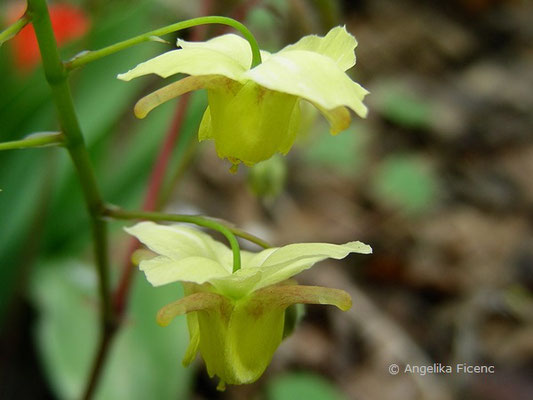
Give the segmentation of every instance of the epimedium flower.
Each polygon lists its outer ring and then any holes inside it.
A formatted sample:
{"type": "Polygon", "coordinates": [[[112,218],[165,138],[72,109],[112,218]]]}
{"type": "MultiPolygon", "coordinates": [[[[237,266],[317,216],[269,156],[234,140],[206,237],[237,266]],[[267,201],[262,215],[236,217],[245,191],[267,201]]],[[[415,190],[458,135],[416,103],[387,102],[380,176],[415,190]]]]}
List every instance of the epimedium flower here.
{"type": "Polygon", "coordinates": [[[214,139],[218,156],[230,160],[235,167],[241,162],[248,166],[269,158],[276,152],[286,154],[294,143],[300,124],[300,103],[303,99],[315,106],[329,122],[331,134],[336,134],[348,128],[351,121],[350,109],[364,119],[368,111],[362,100],[368,92],[344,72],[354,66],[356,61],[354,50],[358,44],[355,37],[348,33],[344,27],[335,27],[324,36],[309,35],[273,54],[261,50],[262,63],[251,69],[252,54],[249,43],[244,39],[234,34],[228,34],[203,42],[190,42],[178,40],[179,49],[168,52],[142,63],[124,74],[119,74],[118,78],[126,81],[148,74],[156,74],[164,78],[180,73],[189,75],[146,96],[137,103],[134,110],[137,117],[144,118],[152,109],[169,100],[191,91],[204,88],[208,91],[208,106],[203,116],[198,133],[199,140],[214,139]]]}
{"type": "Polygon", "coordinates": [[[201,231],[180,225],[160,225],[150,222],[142,222],[125,230],[146,245],[155,255],[141,259],[139,266],[152,286],[160,286],[178,281],[184,283],[185,297],[164,307],[158,312],[157,321],[162,326],[168,325],[176,316],[187,314],[190,342],[183,361],[185,366],[191,363],[200,350],[210,376],[218,376],[220,380],[219,388],[223,389],[226,384],[244,384],[253,382],[260,377],[270,362],[275,351],[283,339],[285,314],[287,307],[296,304],[330,304],[347,311],[351,306],[351,297],[342,290],[323,287],[299,285],[288,279],[326,258],[342,259],[351,253],[370,254],[371,247],[361,242],[351,242],[340,245],[324,243],[298,243],[276,248],[270,248],[257,253],[241,251],[242,268],[233,273],[232,250],[201,231]]]}

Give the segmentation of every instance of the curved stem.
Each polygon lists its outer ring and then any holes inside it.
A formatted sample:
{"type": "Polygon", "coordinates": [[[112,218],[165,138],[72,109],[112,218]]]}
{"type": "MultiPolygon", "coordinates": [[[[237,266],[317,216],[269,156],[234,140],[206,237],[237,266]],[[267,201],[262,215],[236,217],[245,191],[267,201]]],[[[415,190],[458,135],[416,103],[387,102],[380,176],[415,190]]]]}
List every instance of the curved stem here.
{"type": "Polygon", "coordinates": [[[160,36],[195,26],[209,24],[221,24],[230,26],[239,31],[250,44],[252,52],[252,68],[261,63],[261,57],[259,47],[255,38],[245,25],[229,17],[215,16],[205,16],[183,21],[163,27],[114,44],[98,50],[84,52],[65,62],[65,68],[69,71],[82,66],[88,63],[118,52],[143,42],[151,41],[154,36],[160,36]]]}
{"type": "Polygon", "coordinates": [[[226,225],[228,228],[234,235],[244,239],[257,245],[265,249],[272,247],[270,244],[256,236],[237,228],[230,225],[226,225]]]}
{"type": "Polygon", "coordinates": [[[225,236],[229,243],[233,253],[233,273],[241,268],[240,247],[236,238],[230,228],[212,219],[204,217],[187,215],[173,214],[169,214],[156,212],[129,211],[108,207],[104,213],[107,216],[115,219],[132,220],[168,221],[190,223],[217,231],[221,233],[225,236]]]}
{"type": "Polygon", "coordinates": [[[0,142],[0,151],[3,150],[21,149],[34,148],[46,146],[59,145],[63,145],[65,141],[64,135],[60,132],[47,132],[45,133],[39,133],[30,135],[23,139],[14,141],[4,142],[0,142]]]}
{"type": "Polygon", "coordinates": [[[30,17],[25,13],[22,17],[15,22],[0,33],[0,46],[5,42],[11,39],[31,21],[30,17]]]}
{"type": "Polygon", "coordinates": [[[143,219],[155,221],[169,221],[189,223],[221,231],[218,228],[211,227],[216,225],[222,227],[228,231],[233,235],[240,237],[265,249],[272,247],[270,244],[254,235],[253,235],[231,225],[222,220],[196,215],[171,214],[154,212],[132,211],[123,210],[114,206],[110,207],[108,206],[104,212],[104,215],[111,218],[121,220],[132,220],[143,219]],[[209,222],[210,226],[206,225],[209,222]]]}

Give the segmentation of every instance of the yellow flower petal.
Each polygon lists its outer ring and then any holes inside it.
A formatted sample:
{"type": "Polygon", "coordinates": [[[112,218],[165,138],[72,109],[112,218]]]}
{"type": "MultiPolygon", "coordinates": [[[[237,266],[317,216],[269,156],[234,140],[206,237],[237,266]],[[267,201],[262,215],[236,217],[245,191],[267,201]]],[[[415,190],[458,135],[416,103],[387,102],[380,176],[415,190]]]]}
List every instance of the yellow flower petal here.
{"type": "Polygon", "coordinates": [[[343,106],[350,108],[361,117],[366,117],[367,109],[362,101],[368,92],[358,84],[350,79],[337,65],[330,57],[308,51],[296,50],[277,53],[258,66],[246,72],[244,75],[258,84],[272,90],[291,94],[300,97],[317,104],[328,111],[343,106]]]}
{"type": "Polygon", "coordinates": [[[370,254],[372,250],[369,246],[361,242],[350,242],[342,245],[338,245],[325,243],[301,243],[291,244],[277,249],[269,254],[260,265],[262,273],[261,281],[255,286],[254,290],[274,284],[285,280],[305,270],[310,268],[316,263],[328,258],[341,259],[352,253],[370,254]]]}
{"type": "Polygon", "coordinates": [[[285,47],[278,53],[297,50],[305,50],[321,54],[329,57],[335,61],[339,68],[345,71],[349,69],[355,65],[356,59],[354,51],[357,46],[357,41],[354,36],[347,32],[345,27],[338,26],[333,28],[323,37],[316,35],[309,35],[304,37],[294,44],[285,47]]]}
{"type": "Polygon", "coordinates": [[[224,267],[217,262],[211,259],[203,257],[189,257],[183,258],[178,261],[173,260],[167,257],[160,256],[147,260],[141,261],[140,266],[140,270],[144,272],[148,281],[154,286],[159,286],[178,281],[185,282],[192,282],[201,284],[215,278],[227,277],[232,275],[224,267]]]}
{"type": "Polygon", "coordinates": [[[196,76],[203,75],[221,75],[231,79],[239,81],[243,79],[242,75],[251,65],[242,65],[242,57],[234,58],[234,54],[230,53],[228,54],[207,46],[192,45],[182,49],[170,51],[140,64],[126,73],[120,74],[116,78],[127,81],[148,74],[155,74],[165,78],[180,73],[196,76]]]}
{"type": "Polygon", "coordinates": [[[211,39],[207,41],[199,42],[191,42],[179,39],[177,41],[177,46],[186,49],[205,49],[218,52],[228,56],[234,60],[245,69],[249,69],[252,62],[252,54],[249,42],[240,36],[233,34],[226,34],[211,39]]]}
{"type": "Polygon", "coordinates": [[[151,222],[141,222],[124,230],[134,236],[153,251],[172,260],[177,261],[187,257],[204,257],[217,262],[227,271],[231,273],[233,268],[232,253],[225,245],[213,239],[207,234],[201,231],[181,225],[162,225],[151,222]]]}

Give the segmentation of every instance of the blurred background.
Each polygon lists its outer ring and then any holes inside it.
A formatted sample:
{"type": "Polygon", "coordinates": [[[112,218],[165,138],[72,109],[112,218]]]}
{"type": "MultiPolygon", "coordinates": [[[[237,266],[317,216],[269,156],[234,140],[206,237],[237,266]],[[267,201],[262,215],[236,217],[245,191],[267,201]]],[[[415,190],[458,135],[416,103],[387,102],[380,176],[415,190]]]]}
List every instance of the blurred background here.
{"type": "MultiPolygon", "coordinates": [[[[225,219],[277,245],[308,241],[344,242],[357,239],[373,245],[372,256],[353,255],[339,262],[325,262],[299,276],[299,282],[342,288],[351,294],[355,306],[345,313],[331,307],[310,306],[295,333],[283,343],[263,377],[252,385],[217,392],[200,359],[186,370],[180,365],[188,340],[184,317],[161,329],[154,321],[157,309],[181,296],[179,284],[153,289],[136,271],[128,309],[95,398],[102,399],[264,399],[268,400],[393,399],[533,399],[533,132],[533,3],[525,0],[457,0],[444,2],[397,0],[142,0],[80,1],[49,1],[55,31],[65,60],[85,49],[95,49],[176,21],[207,14],[229,15],[244,22],[257,37],[261,47],[273,52],[309,33],[323,34],[341,23],[358,38],[357,65],[348,73],[372,93],[366,99],[371,113],[366,121],[355,118],[349,130],[332,137],[322,116],[306,113],[304,128],[291,154],[230,174],[228,163],[217,158],[211,141],[198,144],[195,136],[206,102],[205,92],[163,105],[143,121],[134,119],[132,107],[142,95],[165,83],[153,76],[124,83],[114,78],[144,60],[171,49],[177,35],[165,37],[172,43],[146,43],[88,65],[70,75],[75,103],[105,199],[126,208],[139,209],[145,204],[153,166],[166,140],[172,150],[156,206],[171,212],[204,214],[225,219]],[[494,365],[494,374],[404,374],[404,365],[434,365],[494,365]],[[391,376],[388,367],[398,363],[401,373],[391,376]]],[[[1,152],[0,156],[0,399],[73,399],[81,395],[98,339],[96,286],[86,212],[67,152],[54,148],[1,152]]],[[[34,38],[28,29],[0,48],[0,141],[13,140],[34,132],[59,129],[34,38]]],[[[114,283],[128,254],[129,241],[118,222],[112,222],[111,251],[114,283]]],[[[7,0],[0,5],[1,27],[5,27],[24,11],[24,3],[7,0]]],[[[199,40],[229,31],[213,25],[205,29],[180,32],[179,37],[199,40]]]]}

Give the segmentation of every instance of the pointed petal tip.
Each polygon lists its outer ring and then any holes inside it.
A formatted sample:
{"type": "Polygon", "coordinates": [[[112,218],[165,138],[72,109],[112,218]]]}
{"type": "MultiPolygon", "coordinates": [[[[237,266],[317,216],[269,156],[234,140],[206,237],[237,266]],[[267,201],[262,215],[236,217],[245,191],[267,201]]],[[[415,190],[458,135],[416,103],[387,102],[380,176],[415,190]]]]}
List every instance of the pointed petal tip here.
{"type": "Polygon", "coordinates": [[[117,74],[116,78],[123,81],[129,81],[133,78],[129,77],[129,70],[128,72],[119,74],[117,74]]]}

